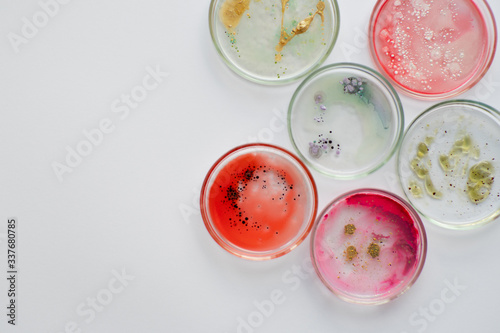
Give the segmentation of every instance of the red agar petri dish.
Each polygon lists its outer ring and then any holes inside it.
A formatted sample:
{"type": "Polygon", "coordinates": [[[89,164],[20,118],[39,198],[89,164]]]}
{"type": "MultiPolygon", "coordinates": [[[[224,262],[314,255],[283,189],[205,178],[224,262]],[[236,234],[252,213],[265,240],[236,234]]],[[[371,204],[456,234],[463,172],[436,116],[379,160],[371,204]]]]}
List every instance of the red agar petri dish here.
{"type": "Polygon", "coordinates": [[[495,19],[487,2],[483,0],[410,0],[379,0],[373,10],[369,27],[369,41],[372,58],[382,73],[404,93],[413,97],[425,99],[440,99],[458,95],[469,89],[481,79],[489,68],[494,57],[497,38],[495,19]]]}
{"type": "Polygon", "coordinates": [[[331,202],[319,215],[312,232],[311,245],[311,254],[314,267],[321,280],[332,292],[345,301],[362,304],[382,304],[394,299],[410,288],[419,276],[425,262],[427,243],[425,229],[419,216],[411,206],[397,196],[381,190],[369,189],[360,189],[343,195],[331,202]]]}
{"type": "Polygon", "coordinates": [[[313,225],[317,210],[317,192],[315,183],[310,173],[303,163],[294,155],[286,150],[276,146],[265,144],[249,144],[234,148],[222,156],[212,167],[205,178],[200,197],[201,214],[207,229],[216,242],[227,251],[239,257],[255,260],[263,260],[276,258],[290,252],[306,238],[313,225]]]}

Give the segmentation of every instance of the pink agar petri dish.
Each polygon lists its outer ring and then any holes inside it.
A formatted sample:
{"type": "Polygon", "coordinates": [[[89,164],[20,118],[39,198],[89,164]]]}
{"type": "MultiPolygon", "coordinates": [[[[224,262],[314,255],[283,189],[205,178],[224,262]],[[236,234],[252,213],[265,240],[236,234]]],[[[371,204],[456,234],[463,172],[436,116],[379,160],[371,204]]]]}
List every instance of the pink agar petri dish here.
{"type": "Polygon", "coordinates": [[[419,216],[414,209],[396,195],[381,190],[369,189],[360,189],[345,194],[332,201],[319,215],[312,232],[311,247],[312,260],[317,274],[328,289],[345,301],[362,304],[382,304],[394,299],[410,288],[419,276],[425,262],[427,243],[425,229],[419,216]]]}
{"type": "Polygon", "coordinates": [[[483,0],[413,0],[409,1],[399,0],[379,0],[375,6],[370,20],[369,33],[369,41],[372,58],[382,73],[387,77],[404,93],[413,97],[425,99],[441,99],[457,95],[469,89],[481,79],[490,66],[495,54],[497,36],[495,20],[489,5],[483,0]]]}
{"type": "Polygon", "coordinates": [[[234,148],[222,156],[212,167],[206,177],[201,191],[200,202],[202,217],[209,233],[219,245],[232,254],[246,259],[257,260],[273,259],[289,252],[299,245],[308,235],[312,227],[317,211],[317,192],[315,182],[304,164],[295,156],[286,150],[276,146],[265,144],[249,144],[234,148]]]}

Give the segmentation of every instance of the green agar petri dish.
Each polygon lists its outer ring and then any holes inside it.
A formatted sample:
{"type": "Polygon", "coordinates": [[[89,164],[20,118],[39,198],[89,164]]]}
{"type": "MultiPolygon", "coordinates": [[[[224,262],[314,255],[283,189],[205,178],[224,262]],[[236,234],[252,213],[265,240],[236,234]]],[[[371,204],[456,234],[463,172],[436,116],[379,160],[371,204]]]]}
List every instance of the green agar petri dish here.
{"type": "Polygon", "coordinates": [[[336,0],[273,1],[267,0],[212,0],[209,11],[209,23],[212,40],[219,54],[228,66],[235,72],[246,79],[263,84],[282,84],[295,81],[306,75],[319,66],[329,55],[336,41],[339,29],[339,11],[336,0]]]}

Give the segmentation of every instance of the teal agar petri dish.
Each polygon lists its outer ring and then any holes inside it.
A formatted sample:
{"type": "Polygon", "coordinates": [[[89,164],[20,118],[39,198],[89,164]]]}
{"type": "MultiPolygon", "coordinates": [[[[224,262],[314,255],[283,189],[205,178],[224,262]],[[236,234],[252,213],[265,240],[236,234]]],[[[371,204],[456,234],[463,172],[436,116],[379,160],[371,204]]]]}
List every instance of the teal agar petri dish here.
{"type": "Polygon", "coordinates": [[[339,179],[349,179],[364,176],[373,172],[386,163],[392,156],[399,145],[403,133],[404,121],[403,108],[397,93],[384,77],[370,68],[358,64],[348,63],[340,63],[323,67],[310,74],[296,90],[289,105],[287,122],[290,138],[299,156],[310,166],[321,173],[339,179]]]}

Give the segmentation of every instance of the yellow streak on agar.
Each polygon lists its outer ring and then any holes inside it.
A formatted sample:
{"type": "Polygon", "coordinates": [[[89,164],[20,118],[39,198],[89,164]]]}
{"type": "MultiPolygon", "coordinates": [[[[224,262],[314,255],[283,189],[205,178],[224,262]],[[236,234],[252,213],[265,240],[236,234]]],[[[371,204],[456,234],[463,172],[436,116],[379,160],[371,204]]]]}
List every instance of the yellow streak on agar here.
{"type": "Polygon", "coordinates": [[[323,24],[324,22],[324,13],[325,5],[323,1],[318,1],[316,8],[317,8],[316,12],[312,15],[299,22],[295,28],[294,27],[289,35],[284,27],[284,17],[287,4],[289,0],[281,0],[282,4],[281,27],[281,33],[279,42],[275,49],[278,52],[275,56],[275,61],[279,62],[282,58],[281,52],[286,45],[297,35],[305,33],[309,28],[316,15],[319,15],[321,18],[323,24]]]}
{"type": "Polygon", "coordinates": [[[239,23],[243,15],[249,8],[250,0],[226,0],[221,7],[219,14],[222,22],[228,30],[233,30],[239,23]]]}

